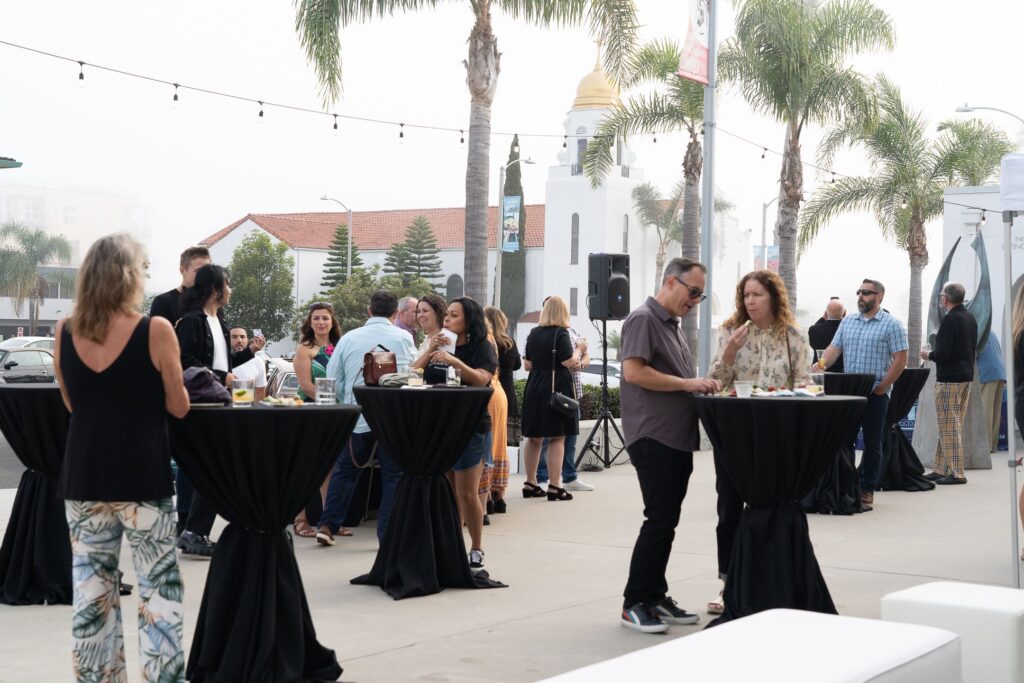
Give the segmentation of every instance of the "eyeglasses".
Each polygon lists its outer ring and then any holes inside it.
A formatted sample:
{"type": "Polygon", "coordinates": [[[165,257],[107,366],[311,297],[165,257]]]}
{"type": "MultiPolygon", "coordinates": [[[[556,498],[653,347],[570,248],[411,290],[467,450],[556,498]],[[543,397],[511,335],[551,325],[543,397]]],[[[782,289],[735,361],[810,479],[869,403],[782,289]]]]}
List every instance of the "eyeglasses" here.
{"type": "Polygon", "coordinates": [[[870,296],[877,295],[878,292],[871,290],[859,289],[854,293],[859,296],[870,296]]]}
{"type": "Polygon", "coordinates": [[[676,276],[672,277],[680,284],[688,289],[688,295],[691,300],[698,299],[698,303],[704,301],[707,296],[702,290],[696,287],[689,285],[676,276]]]}

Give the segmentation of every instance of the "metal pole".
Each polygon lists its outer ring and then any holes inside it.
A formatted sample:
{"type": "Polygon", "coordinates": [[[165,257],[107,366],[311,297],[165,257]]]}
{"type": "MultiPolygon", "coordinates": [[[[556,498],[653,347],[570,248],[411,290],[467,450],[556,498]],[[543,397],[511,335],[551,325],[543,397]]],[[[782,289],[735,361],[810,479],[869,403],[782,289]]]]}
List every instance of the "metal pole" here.
{"type": "Polygon", "coordinates": [[[503,225],[502,226],[503,214],[504,184],[506,170],[508,166],[502,165],[499,171],[499,180],[497,213],[496,256],[495,279],[493,305],[500,310],[501,290],[502,260],[503,225]]]}
{"type": "MultiPolygon", "coordinates": [[[[709,0],[708,5],[709,14],[708,31],[708,83],[704,88],[704,145],[703,182],[701,204],[701,262],[707,267],[705,288],[709,293],[714,294],[713,275],[713,230],[715,138],[715,92],[717,84],[717,42],[716,35],[717,13],[717,0],[709,0]]],[[[699,350],[698,357],[698,377],[706,374],[710,367],[711,325],[712,307],[709,302],[700,308],[699,350]]]]}
{"type": "Polygon", "coordinates": [[[768,269],[768,262],[767,258],[768,252],[766,237],[767,209],[776,201],[779,200],[777,196],[762,204],[762,229],[761,233],[762,255],[762,269],[768,269]]]}
{"type": "Polygon", "coordinates": [[[1007,426],[1008,464],[1010,471],[1010,495],[1011,499],[1010,514],[1012,546],[1011,551],[1011,568],[1012,584],[1014,588],[1020,588],[1018,545],[1018,492],[1016,466],[1015,407],[1014,342],[1012,336],[1013,281],[1012,264],[1012,224],[1016,211],[1003,211],[1004,229],[1004,285],[1007,298],[1003,313],[1003,349],[1005,366],[1008,370],[1006,387],[1007,395],[1007,426]]]}
{"type": "Polygon", "coordinates": [[[353,215],[352,210],[346,207],[348,214],[348,226],[347,263],[346,282],[350,281],[352,270],[352,248],[354,227],[353,226],[353,215]]]}

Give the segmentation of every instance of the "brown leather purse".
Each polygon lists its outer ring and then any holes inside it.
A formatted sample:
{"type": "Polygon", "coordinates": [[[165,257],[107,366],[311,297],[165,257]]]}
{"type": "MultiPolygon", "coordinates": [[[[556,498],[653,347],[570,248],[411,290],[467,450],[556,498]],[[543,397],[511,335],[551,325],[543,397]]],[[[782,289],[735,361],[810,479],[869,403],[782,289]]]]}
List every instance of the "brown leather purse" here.
{"type": "Polygon", "coordinates": [[[374,349],[364,354],[363,367],[364,383],[368,386],[378,386],[381,377],[384,375],[397,372],[397,362],[395,353],[378,344],[374,349]],[[375,350],[378,348],[383,350],[381,351],[375,350]]]}

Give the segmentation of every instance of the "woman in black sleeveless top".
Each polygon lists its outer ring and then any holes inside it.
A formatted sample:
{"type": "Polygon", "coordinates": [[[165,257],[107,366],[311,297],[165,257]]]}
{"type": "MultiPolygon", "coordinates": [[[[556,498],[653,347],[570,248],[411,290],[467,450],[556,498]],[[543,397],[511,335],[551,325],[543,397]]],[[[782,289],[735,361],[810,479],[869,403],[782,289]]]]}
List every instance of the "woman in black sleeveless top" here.
{"type": "Polygon", "coordinates": [[[139,652],[144,680],[183,680],[182,621],[182,585],[176,558],[167,413],[183,418],[190,406],[184,389],[177,340],[169,322],[161,318],[149,319],[139,313],[143,288],[145,255],[141,245],[125,233],[102,238],[89,249],[78,275],[78,297],[73,314],[58,324],[55,347],[55,372],[71,419],[57,495],[64,499],[71,540],[74,593],[72,626],[74,671],[77,680],[127,680],[119,601],[119,559],[122,535],[127,536],[139,582],[139,652]]]}

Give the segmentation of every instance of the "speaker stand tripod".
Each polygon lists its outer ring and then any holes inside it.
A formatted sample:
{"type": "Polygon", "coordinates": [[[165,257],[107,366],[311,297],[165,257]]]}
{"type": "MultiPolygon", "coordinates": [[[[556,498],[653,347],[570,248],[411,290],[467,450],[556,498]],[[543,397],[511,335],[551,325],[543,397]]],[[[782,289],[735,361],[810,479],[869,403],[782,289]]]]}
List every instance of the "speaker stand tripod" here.
{"type": "Polygon", "coordinates": [[[625,444],[625,440],[614,419],[609,409],[609,399],[607,375],[607,320],[602,320],[601,336],[603,365],[602,370],[601,398],[600,403],[599,416],[586,441],[580,450],[575,465],[578,469],[586,451],[592,452],[602,464],[603,468],[608,468],[615,462],[625,449],[624,445],[618,448],[612,456],[610,452],[609,424],[619,439],[619,443],[625,444]],[[594,442],[599,430],[603,430],[603,437],[601,441],[602,454],[594,442]]]}

